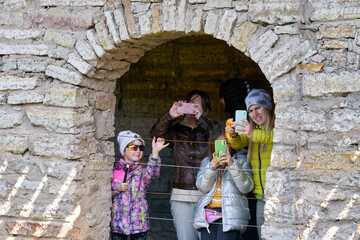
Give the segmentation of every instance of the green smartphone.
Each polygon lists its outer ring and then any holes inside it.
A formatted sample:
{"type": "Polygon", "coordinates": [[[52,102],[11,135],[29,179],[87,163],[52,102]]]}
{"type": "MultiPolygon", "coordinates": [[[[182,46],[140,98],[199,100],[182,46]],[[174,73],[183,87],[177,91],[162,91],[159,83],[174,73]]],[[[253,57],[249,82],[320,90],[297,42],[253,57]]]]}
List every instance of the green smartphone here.
{"type": "Polygon", "coordinates": [[[220,153],[225,153],[227,152],[226,147],[226,140],[215,140],[215,147],[216,159],[219,163],[220,161],[220,153]]]}

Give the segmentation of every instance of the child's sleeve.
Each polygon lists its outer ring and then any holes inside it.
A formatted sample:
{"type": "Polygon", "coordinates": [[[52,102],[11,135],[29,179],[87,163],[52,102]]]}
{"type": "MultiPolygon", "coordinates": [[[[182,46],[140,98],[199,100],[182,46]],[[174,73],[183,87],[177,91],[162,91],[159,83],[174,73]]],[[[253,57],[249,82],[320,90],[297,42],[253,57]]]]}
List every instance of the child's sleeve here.
{"type": "MultiPolygon", "coordinates": [[[[111,183],[111,190],[114,191],[119,192],[119,191],[116,186],[117,186],[117,182],[112,180],[111,183]]],[[[114,172],[117,170],[121,169],[119,162],[115,162],[114,165],[112,174],[114,177],[114,172]]]]}
{"type": "Polygon", "coordinates": [[[246,161],[247,157],[248,156],[244,155],[237,153],[239,154],[236,154],[232,157],[234,161],[233,165],[227,168],[233,180],[240,192],[244,194],[246,194],[250,192],[254,187],[254,183],[252,174],[251,165],[246,161]]]}
{"type": "Polygon", "coordinates": [[[209,192],[216,181],[217,179],[217,171],[219,171],[215,169],[215,170],[211,168],[211,164],[208,156],[202,160],[199,172],[198,173],[196,181],[196,185],[199,191],[200,191],[205,194],[207,194],[209,192]]]}
{"type": "Polygon", "coordinates": [[[161,161],[160,157],[156,158],[153,157],[152,154],[151,154],[147,165],[145,169],[145,173],[143,181],[148,185],[159,177],[160,173],[161,161]]]}
{"type": "Polygon", "coordinates": [[[253,133],[253,142],[256,143],[266,144],[273,143],[273,130],[267,131],[265,130],[255,129],[253,133]]]}

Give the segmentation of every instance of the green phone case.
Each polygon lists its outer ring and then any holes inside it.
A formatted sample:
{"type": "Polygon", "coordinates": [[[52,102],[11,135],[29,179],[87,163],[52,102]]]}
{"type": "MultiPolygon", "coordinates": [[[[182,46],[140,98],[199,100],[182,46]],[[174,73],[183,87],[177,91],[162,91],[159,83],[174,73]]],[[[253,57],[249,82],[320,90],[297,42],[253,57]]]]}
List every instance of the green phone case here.
{"type": "Polygon", "coordinates": [[[226,153],[226,140],[215,140],[215,145],[216,159],[219,163],[220,161],[219,156],[220,152],[225,153],[226,153]]]}

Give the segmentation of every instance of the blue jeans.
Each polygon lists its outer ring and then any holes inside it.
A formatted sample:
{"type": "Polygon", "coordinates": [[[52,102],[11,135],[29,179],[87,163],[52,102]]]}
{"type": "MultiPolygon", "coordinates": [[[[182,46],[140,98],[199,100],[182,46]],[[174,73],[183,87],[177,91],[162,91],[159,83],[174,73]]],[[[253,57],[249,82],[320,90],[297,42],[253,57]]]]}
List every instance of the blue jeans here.
{"type": "Polygon", "coordinates": [[[224,232],[223,231],[222,219],[219,219],[214,222],[209,224],[209,229],[210,233],[206,228],[202,228],[201,231],[201,240],[237,240],[240,234],[240,232],[235,230],[224,232]]]}
{"type": "Polygon", "coordinates": [[[198,203],[187,202],[175,201],[171,201],[171,211],[174,221],[177,237],[178,240],[196,240],[198,237],[198,232],[193,226],[194,217],[196,205],[198,203]]]}

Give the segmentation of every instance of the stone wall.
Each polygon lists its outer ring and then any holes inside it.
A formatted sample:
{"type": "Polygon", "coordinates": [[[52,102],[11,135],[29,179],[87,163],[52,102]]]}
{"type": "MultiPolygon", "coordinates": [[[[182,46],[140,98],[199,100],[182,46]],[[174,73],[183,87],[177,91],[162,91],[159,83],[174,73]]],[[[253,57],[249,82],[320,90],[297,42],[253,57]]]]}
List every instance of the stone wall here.
{"type": "Polygon", "coordinates": [[[111,194],[108,185],[115,153],[113,142],[109,140],[115,136],[116,84],[121,84],[123,75],[149,51],[162,44],[181,37],[196,35],[207,35],[224,42],[243,53],[257,64],[272,87],[276,110],[275,143],[270,167],[267,176],[264,239],[334,239],[358,239],[360,234],[359,166],[360,101],[359,50],[360,3],[354,0],[350,1],[250,0],[132,0],[56,0],[0,0],[0,235],[0,239],[25,239],[41,237],[52,239],[107,239],[109,228],[111,194]]]}

